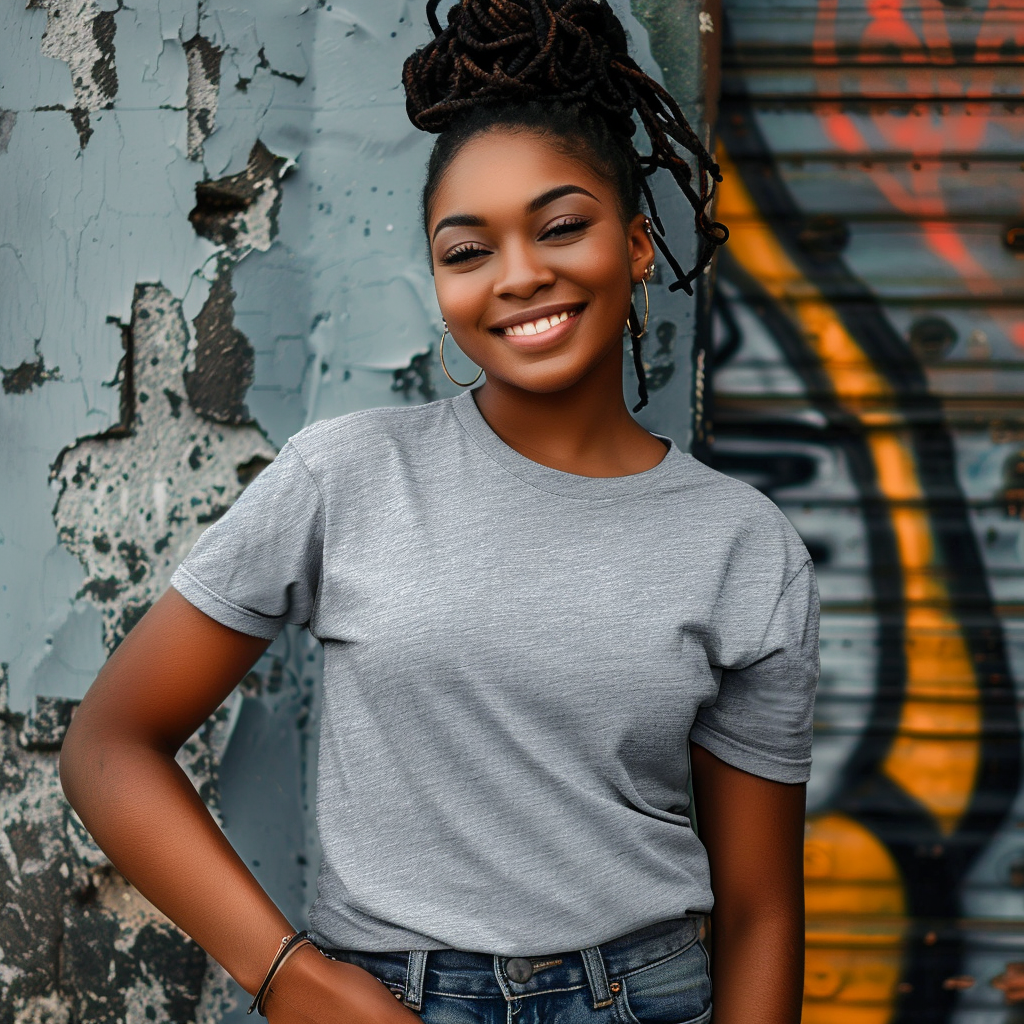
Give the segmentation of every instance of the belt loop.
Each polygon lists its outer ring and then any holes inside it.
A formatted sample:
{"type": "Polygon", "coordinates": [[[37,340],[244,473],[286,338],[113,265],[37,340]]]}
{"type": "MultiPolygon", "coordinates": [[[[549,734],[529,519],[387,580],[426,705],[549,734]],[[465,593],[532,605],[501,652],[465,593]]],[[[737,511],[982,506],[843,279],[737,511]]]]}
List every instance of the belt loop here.
{"type": "Polygon", "coordinates": [[[614,1001],[609,985],[605,968],[604,960],[599,945],[580,950],[593,998],[593,1005],[595,1010],[610,1006],[614,1001]]]}
{"type": "Polygon", "coordinates": [[[422,1007],[423,994],[428,950],[410,950],[405,990],[403,1002],[412,1009],[418,1012],[422,1007]]]}

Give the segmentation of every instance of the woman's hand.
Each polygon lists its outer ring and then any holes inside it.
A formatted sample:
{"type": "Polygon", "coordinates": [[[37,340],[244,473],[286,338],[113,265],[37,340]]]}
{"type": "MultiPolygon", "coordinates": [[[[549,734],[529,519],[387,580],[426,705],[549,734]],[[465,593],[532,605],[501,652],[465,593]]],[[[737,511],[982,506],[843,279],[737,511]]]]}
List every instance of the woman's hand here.
{"type": "Polygon", "coordinates": [[[303,943],[295,952],[291,953],[274,975],[263,1005],[263,1010],[270,1024],[422,1024],[422,1018],[397,999],[391,990],[371,974],[356,965],[331,959],[323,954],[312,944],[303,943]]]}

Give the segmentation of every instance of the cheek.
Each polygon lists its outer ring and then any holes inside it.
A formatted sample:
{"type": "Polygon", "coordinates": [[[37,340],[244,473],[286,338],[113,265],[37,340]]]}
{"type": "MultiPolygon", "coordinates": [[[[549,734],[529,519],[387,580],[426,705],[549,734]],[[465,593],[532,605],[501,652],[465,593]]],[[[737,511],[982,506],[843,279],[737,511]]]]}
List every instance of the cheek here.
{"type": "Polygon", "coordinates": [[[584,245],[566,247],[558,257],[563,272],[568,276],[572,276],[597,292],[607,293],[607,297],[613,300],[627,293],[630,286],[630,271],[628,257],[620,237],[610,231],[596,234],[584,245]]]}
{"type": "Polygon", "coordinates": [[[439,306],[449,326],[472,323],[480,317],[486,308],[488,296],[487,284],[481,275],[465,274],[439,278],[435,277],[435,290],[439,306]]]}
{"type": "Polygon", "coordinates": [[[607,248],[594,247],[589,251],[579,250],[570,254],[562,267],[562,273],[567,280],[571,280],[593,296],[592,301],[603,308],[609,316],[627,312],[631,293],[631,282],[628,265],[614,251],[610,253],[607,248]]]}

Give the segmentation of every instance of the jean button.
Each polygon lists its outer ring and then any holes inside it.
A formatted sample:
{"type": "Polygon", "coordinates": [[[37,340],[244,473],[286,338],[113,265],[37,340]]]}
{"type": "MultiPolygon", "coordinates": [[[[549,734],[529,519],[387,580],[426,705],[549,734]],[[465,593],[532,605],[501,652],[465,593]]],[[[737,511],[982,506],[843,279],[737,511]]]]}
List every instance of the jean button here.
{"type": "Polygon", "coordinates": [[[511,980],[517,983],[524,983],[532,977],[533,973],[533,966],[529,959],[521,957],[514,957],[507,960],[505,966],[506,972],[511,980]]]}

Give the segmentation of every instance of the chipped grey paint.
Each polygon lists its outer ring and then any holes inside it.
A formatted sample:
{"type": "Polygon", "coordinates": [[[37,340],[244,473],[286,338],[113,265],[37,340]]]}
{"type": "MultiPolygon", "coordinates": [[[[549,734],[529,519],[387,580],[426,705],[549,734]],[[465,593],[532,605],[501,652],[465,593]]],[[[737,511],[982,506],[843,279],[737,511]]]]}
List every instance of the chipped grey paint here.
{"type": "Polygon", "coordinates": [[[203,142],[214,129],[218,97],[222,51],[198,33],[184,44],[188,67],[187,105],[188,115],[187,151],[190,159],[201,160],[203,155],[203,142]]]}
{"type": "Polygon", "coordinates": [[[0,109],[0,155],[6,152],[17,118],[17,113],[14,111],[0,109]]]}
{"type": "MultiPolygon", "coordinates": [[[[421,3],[395,0],[293,5],[257,0],[242,7],[220,0],[167,0],[129,7],[120,0],[35,0],[26,8],[8,4],[0,20],[0,187],[19,202],[0,204],[0,479],[16,483],[0,490],[0,725],[4,778],[0,876],[11,895],[0,915],[0,1022],[241,1021],[248,1001],[229,977],[118,874],[62,799],[56,773],[59,746],[71,715],[108,653],[160,592],[187,547],[292,433],[310,421],[362,408],[427,401],[457,392],[436,362],[441,326],[419,221],[419,191],[431,139],[407,124],[399,76],[403,58],[428,36],[421,3]]],[[[313,815],[321,651],[309,635],[288,627],[214,716],[183,747],[177,757],[243,859],[298,928],[314,893],[319,856],[313,815]]],[[[646,351],[652,402],[637,418],[688,443],[692,303],[655,280],[646,351]]],[[[700,116],[699,80],[661,74],[640,21],[616,0],[640,63],[675,89],[689,115],[700,116]]],[[[647,0],[638,10],[649,27],[672,8],[671,52],[697,45],[696,14],[678,0],[647,0]]],[[[693,218],[673,187],[654,180],[660,208],[685,263],[693,218]]],[[[477,371],[452,345],[450,369],[464,380],[477,371]]],[[[630,399],[636,386],[626,345],[623,382],[630,399]]]]}
{"type": "Polygon", "coordinates": [[[104,9],[93,0],[30,0],[29,6],[47,11],[47,24],[41,40],[41,52],[46,56],[66,63],[70,71],[74,96],[74,105],[68,109],[83,149],[91,138],[90,113],[112,105],[118,89],[114,42],[116,27],[113,11],[104,9]]]}
{"type": "Polygon", "coordinates": [[[8,394],[21,394],[50,380],[57,380],[61,379],[59,367],[47,368],[43,356],[39,353],[34,360],[22,362],[19,366],[11,368],[0,367],[0,373],[3,391],[8,394]]]}
{"type": "MultiPolygon", "coordinates": [[[[58,751],[75,703],[54,698],[40,698],[32,718],[12,712],[7,705],[6,666],[0,665],[0,764],[4,797],[0,808],[0,878],[6,897],[0,909],[0,1020],[5,1024],[100,1024],[145,1020],[215,1024],[234,1006],[234,981],[116,870],[64,799],[58,780],[58,751]]],[[[176,759],[220,822],[216,768],[223,757],[231,729],[248,687],[244,683],[183,746],[176,759]]]]}
{"type": "Polygon", "coordinates": [[[52,475],[61,486],[53,514],[60,543],[80,560],[87,576],[75,597],[95,603],[103,616],[105,645],[110,652],[166,586],[171,573],[205,526],[227,510],[244,487],[239,470],[259,459],[265,466],[277,452],[254,426],[225,426],[198,415],[185,397],[188,336],[180,302],[160,285],[138,285],[130,324],[125,333],[127,349],[121,375],[125,419],[98,437],[82,440],[59,452],[52,475]]]}

